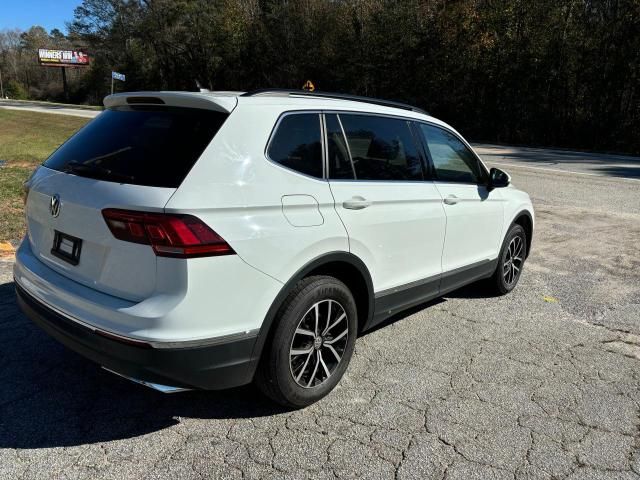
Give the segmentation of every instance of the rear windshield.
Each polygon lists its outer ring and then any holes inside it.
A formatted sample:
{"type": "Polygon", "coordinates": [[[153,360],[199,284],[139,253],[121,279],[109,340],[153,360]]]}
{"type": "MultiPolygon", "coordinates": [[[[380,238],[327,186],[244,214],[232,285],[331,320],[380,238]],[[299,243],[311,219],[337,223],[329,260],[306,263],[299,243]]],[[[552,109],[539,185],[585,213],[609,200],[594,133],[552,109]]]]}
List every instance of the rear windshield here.
{"type": "Polygon", "coordinates": [[[107,110],[79,131],[51,155],[43,164],[49,168],[101,180],[149,186],[177,188],[210,142],[229,114],[209,110],[168,107],[149,107],[127,106],[107,110]]]}

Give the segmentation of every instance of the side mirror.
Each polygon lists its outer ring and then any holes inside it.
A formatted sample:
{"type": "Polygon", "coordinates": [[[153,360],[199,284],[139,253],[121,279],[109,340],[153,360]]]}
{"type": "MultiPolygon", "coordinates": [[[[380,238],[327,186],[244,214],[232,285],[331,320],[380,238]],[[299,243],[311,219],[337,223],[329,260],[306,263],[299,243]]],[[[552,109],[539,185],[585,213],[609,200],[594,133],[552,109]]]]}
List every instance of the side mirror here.
{"type": "Polygon", "coordinates": [[[499,188],[506,187],[510,184],[511,180],[510,175],[503,171],[497,168],[491,168],[489,175],[489,186],[491,189],[495,188],[499,188]]]}

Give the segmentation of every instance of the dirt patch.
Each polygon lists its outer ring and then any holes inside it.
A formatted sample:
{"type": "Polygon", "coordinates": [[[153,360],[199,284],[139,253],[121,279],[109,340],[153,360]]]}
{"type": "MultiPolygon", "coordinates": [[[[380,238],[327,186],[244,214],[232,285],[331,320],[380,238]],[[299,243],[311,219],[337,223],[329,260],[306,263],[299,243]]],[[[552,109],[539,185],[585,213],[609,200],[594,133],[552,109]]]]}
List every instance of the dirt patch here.
{"type": "Polygon", "coordinates": [[[15,250],[12,244],[8,242],[0,242],[0,258],[10,258],[14,256],[15,254],[15,250]]]}
{"type": "MultiPolygon", "coordinates": [[[[549,287],[548,295],[554,297],[561,308],[572,314],[580,316],[590,323],[617,331],[640,334],[640,309],[624,308],[620,305],[640,305],[640,258],[638,254],[640,242],[640,215],[609,213],[577,208],[561,208],[544,206],[536,209],[536,229],[532,252],[526,268],[541,274],[549,287]]],[[[633,356],[640,348],[622,344],[616,344],[609,347],[633,356]]]]}

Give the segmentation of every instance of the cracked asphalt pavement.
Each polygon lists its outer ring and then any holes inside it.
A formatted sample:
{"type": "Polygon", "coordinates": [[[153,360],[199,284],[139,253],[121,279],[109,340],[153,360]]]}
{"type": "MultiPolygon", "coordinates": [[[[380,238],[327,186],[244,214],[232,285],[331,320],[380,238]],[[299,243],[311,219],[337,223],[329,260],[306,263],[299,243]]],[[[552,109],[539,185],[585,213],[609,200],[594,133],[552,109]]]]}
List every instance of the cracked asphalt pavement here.
{"type": "Polygon", "coordinates": [[[64,478],[160,478],[331,479],[335,478],[460,479],[640,479],[640,181],[620,177],[636,177],[638,159],[621,162],[589,155],[583,166],[562,153],[490,146],[478,149],[490,165],[506,166],[517,186],[530,192],[538,214],[532,253],[516,290],[505,297],[491,297],[477,284],[415,310],[358,339],[350,368],[338,388],[324,400],[302,411],[285,411],[261,398],[251,386],[223,392],[190,392],[165,396],[117,377],[60,346],[31,323],[16,308],[10,260],[0,261],[0,479],[64,478]],[[547,162],[539,169],[537,158],[547,162]]]}

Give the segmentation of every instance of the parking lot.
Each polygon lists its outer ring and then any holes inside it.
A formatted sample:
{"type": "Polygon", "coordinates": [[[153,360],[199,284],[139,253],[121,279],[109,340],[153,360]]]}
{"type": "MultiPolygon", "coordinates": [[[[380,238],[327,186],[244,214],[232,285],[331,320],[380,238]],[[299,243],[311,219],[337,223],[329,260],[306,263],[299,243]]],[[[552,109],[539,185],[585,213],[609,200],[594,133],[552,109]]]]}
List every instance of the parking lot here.
{"type": "Polygon", "coordinates": [[[165,396],[110,374],[57,344],[20,314],[15,304],[10,259],[0,262],[0,479],[31,478],[250,478],[547,479],[639,479],[640,470],[640,160],[622,157],[483,145],[477,148],[488,164],[507,169],[517,187],[530,192],[538,217],[531,255],[517,289],[506,297],[490,298],[480,285],[471,286],[417,309],[358,339],[352,364],[337,390],[322,401],[302,411],[285,411],[261,398],[252,387],[220,392],[190,392],[165,396]]]}

